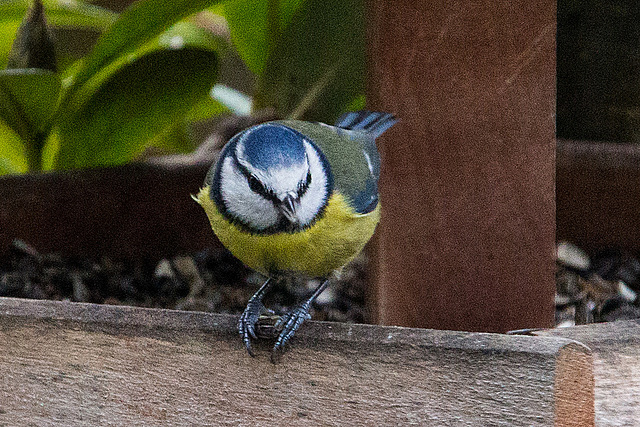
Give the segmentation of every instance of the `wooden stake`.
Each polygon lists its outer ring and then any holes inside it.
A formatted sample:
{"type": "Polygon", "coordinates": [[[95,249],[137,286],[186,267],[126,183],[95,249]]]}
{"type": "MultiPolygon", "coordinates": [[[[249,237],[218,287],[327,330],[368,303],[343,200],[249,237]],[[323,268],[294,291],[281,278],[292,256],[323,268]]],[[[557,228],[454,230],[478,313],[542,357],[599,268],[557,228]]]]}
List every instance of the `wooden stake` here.
{"type": "Polygon", "coordinates": [[[378,231],[378,264],[375,309],[379,323],[429,328],[502,332],[512,329],[552,326],[554,311],[554,203],[555,19],[556,1],[461,1],[439,0],[427,2],[370,0],[369,70],[368,108],[395,113],[402,121],[379,139],[384,165],[380,190],[384,215],[378,231]]]}

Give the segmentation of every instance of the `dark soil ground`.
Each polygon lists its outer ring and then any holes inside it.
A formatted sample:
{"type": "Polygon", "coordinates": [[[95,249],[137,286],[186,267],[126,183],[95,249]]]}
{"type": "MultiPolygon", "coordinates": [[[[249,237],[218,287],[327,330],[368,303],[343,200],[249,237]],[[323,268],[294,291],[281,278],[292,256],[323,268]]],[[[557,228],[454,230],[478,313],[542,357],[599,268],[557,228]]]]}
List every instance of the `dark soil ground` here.
{"type": "MultiPolygon", "coordinates": [[[[264,277],[246,268],[225,249],[209,249],[199,253],[158,260],[118,260],[105,257],[96,259],[58,254],[41,254],[36,249],[21,241],[14,241],[7,256],[0,258],[0,296],[85,302],[225,313],[238,315],[243,311],[250,297],[264,281],[264,277]]],[[[629,252],[615,249],[603,250],[590,257],[573,245],[561,243],[558,248],[556,307],[556,326],[563,327],[589,323],[640,318],[640,260],[629,252]]],[[[334,282],[314,303],[313,318],[317,320],[364,323],[372,323],[372,318],[366,307],[367,283],[367,256],[361,255],[346,267],[340,279],[334,282]]],[[[319,281],[287,281],[275,285],[265,299],[265,305],[280,314],[310,295],[319,281]]]]}
{"type": "MultiPolygon", "coordinates": [[[[96,259],[58,254],[42,254],[25,242],[15,241],[7,256],[0,258],[0,296],[71,301],[188,310],[195,310],[221,313],[240,314],[244,309],[248,300],[264,281],[264,277],[246,268],[225,249],[212,249],[193,254],[158,260],[118,260],[105,257],[96,259]]],[[[315,302],[313,318],[317,320],[346,321],[361,323],[370,323],[371,319],[365,307],[366,258],[362,255],[345,269],[340,280],[333,283],[315,302]]],[[[320,282],[312,281],[296,283],[289,281],[275,285],[265,299],[265,305],[280,314],[307,297],[320,282]]]]}

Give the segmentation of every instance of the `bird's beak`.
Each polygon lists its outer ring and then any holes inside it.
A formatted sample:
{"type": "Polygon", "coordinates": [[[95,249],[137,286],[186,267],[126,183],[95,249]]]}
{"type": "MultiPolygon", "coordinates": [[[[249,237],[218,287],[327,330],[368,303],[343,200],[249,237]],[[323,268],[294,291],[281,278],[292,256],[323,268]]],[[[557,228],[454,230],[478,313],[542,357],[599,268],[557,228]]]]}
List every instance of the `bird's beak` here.
{"type": "Polygon", "coordinates": [[[296,211],[298,202],[297,198],[292,195],[288,194],[283,198],[282,197],[279,207],[283,214],[287,219],[289,221],[294,224],[298,222],[298,219],[296,215],[296,211]]]}

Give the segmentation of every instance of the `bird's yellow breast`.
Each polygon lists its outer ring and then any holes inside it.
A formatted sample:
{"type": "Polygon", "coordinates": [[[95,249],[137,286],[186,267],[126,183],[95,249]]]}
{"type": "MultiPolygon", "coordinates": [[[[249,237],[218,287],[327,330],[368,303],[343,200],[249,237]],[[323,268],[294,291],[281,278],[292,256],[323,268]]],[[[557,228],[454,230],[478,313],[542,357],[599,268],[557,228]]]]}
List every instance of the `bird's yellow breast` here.
{"type": "Polygon", "coordinates": [[[237,227],[226,219],[219,211],[209,195],[209,186],[204,186],[195,198],[206,212],[213,230],[225,247],[246,265],[266,275],[289,272],[300,273],[310,277],[323,277],[346,264],[358,254],[371,237],[380,218],[380,203],[373,212],[365,214],[357,214],[340,193],[334,193],[330,198],[322,217],[307,229],[293,233],[280,233],[267,235],[251,234],[237,227]]]}

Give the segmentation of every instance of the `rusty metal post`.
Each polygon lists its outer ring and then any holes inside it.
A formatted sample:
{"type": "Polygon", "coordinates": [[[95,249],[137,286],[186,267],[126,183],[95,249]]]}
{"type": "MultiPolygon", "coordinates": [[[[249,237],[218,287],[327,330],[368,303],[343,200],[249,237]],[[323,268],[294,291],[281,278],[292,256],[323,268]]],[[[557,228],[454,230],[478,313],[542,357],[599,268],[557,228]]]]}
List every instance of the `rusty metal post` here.
{"type": "Polygon", "coordinates": [[[500,332],[523,327],[549,327],[553,323],[555,203],[554,199],[555,147],[554,122],[555,105],[555,0],[453,1],[373,0],[369,1],[369,107],[394,112],[402,121],[380,139],[383,162],[381,189],[383,219],[378,231],[378,265],[375,309],[379,323],[445,329],[500,332]]]}

